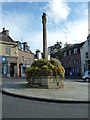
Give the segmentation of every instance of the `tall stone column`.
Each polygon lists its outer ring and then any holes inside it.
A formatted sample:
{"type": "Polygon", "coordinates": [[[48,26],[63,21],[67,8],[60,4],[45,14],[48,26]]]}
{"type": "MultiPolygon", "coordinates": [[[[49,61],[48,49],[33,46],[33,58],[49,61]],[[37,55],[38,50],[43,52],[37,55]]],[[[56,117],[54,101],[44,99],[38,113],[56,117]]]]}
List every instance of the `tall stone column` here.
{"type": "Polygon", "coordinates": [[[46,28],[46,15],[47,14],[43,13],[42,18],[43,30],[43,59],[47,59],[47,41],[46,28]]]}

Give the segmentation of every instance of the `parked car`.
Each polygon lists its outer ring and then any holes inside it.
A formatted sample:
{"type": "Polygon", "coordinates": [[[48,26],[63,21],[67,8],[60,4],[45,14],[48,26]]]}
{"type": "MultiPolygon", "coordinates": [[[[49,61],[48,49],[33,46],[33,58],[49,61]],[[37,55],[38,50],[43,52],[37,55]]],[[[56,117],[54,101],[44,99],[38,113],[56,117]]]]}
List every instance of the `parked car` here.
{"type": "Polygon", "coordinates": [[[87,71],[83,74],[82,79],[86,81],[90,81],[90,71],[87,71]]]}

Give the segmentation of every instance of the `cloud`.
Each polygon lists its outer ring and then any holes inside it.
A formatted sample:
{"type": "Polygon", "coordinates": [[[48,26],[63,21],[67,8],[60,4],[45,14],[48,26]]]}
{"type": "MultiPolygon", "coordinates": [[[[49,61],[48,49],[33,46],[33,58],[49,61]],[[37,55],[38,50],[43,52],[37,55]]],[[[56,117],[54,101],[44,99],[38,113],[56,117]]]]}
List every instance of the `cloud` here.
{"type": "Polygon", "coordinates": [[[34,23],[34,19],[32,15],[33,14],[29,14],[25,13],[25,14],[22,12],[17,12],[19,13],[15,12],[5,12],[7,11],[3,12],[2,10],[2,27],[4,27],[9,30],[10,30],[10,34],[13,38],[13,39],[17,40],[21,40],[23,36],[24,37],[26,33],[27,35],[28,28],[31,32],[33,30],[31,29],[32,27],[33,21],[34,23]]]}
{"type": "Polygon", "coordinates": [[[53,20],[53,22],[57,23],[63,20],[66,20],[70,12],[70,7],[67,6],[69,5],[62,0],[51,0],[47,6],[46,8],[46,12],[48,16],[50,19],[51,20],[53,20]]]}
{"type": "MultiPolygon", "coordinates": [[[[26,13],[20,12],[18,10],[18,13],[14,11],[15,12],[11,12],[3,11],[2,14],[2,26],[1,28],[5,27],[8,31],[9,30],[10,35],[12,38],[12,39],[16,41],[27,42],[33,52],[37,51],[35,50],[38,49],[42,50],[42,31],[37,30],[39,29],[33,28],[35,27],[37,23],[36,22],[36,17],[31,13],[29,13],[29,14],[25,12],[26,13]]],[[[2,30],[2,29],[0,30],[1,32],[2,30]]],[[[1,22],[0,25],[1,27],[1,22]]]]}
{"type": "MultiPolygon", "coordinates": [[[[77,20],[79,21],[75,21],[67,22],[66,24],[62,29],[58,28],[59,29],[52,31],[54,30],[47,30],[47,43],[48,47],[55,44],[57,41],[61,41],[63,44],[63,45],[67,42],[71,44],[79,43],[85,41],[87,39],[88,33],[88,21],[86,20],[77,20]]],[[[43,35],[42,31],[37,31],[37,32],[30,34],[30,38],[28,33],[27,40],[30,45],[31,47],[31,49],[34,53],[36,49],[41,49],[39,50],[43,51],[43,35]]]]}
{"type": "Polygon", "coordinates": [[[0,24],[1,22],[0,28],[2,24],[2,3],[0,3],[0,24]]]}
{"type": "MultiPolygon", "coordinates": [[[[57,23],[64,20],[65,21],[70,13],[70,10],[67,4],[68,3],[63,3],[59,2],[59,4],[58,1],[55,5],[51,2],[48,3],[49,7],[49,9],[48,10],[46,5],[46,8],[47,12],[51,13],[51,16],[48,16],[50,21],[47,25],[47,36],[48,46],[53,45],[58,41],[60,41],[64,44],[66,43],[64,42],[73,43],[82,42],[86,40],[88,33],[88,21],[86,18],[80,19],[82,18],[77,18],[77,20],[73,21],[67,21],[61,26],[63,27],[58,26],[58,24],[50,24],[51,20],[52,21],[56,23],[57,23]],[[58,3],[58,8],[54,10],[55,6],[58,3]],[[53,8],[52,8],[49,6],[53,6],[53,8]],[[56,26],[56,28],[52,27],[55,26],[56,26]],[[60,4],[61,6],[60,8],[59,6],[60,4]],[[62,14],[66,13],[65,14],[65,15],[62,14]]],[[[33,15],[33,11],[28,13],[29,12],[25,12],[19,11],[18,12],[14,11],[10,12],[4,10],[2,11],[3,23],[1,28],[4,27],[9,30],[10,30],[10,35],[14,40],[18,40],[21,41],[22,37],[24,42],[25,40],[29,44],[32,51],[34,52],[37,50],[35,49],[40,49],[42,52],[43,46],[43,34],[41,29],[37,27],[38,23],[40,27],[40,24],[38,22],[38,17],[37,20],[34,13],[33,15]]],[[[41,22],[41,26],[42,28],[42,24],[41,22]]],[[[1,27],[1,22],[0,25],[1,27]]]]}
{"type": "Polygon", "coordinates": [[[27,37],[26,35],[25,37],[29,45],[30,45],[30,49],[35,53],[36,49],[41,49],[39,50],[43,51],[43,35],[42,31],[35,31],[37,32],[28,33],[27,37]]]}
{"type": "Polygon", "coordinates": [[[0,2],[47,2],[49,0],[1,0],[0,2]]]}
{"type": "Polygon", "coordinates": [[[53,45],[58,41],[60,41],[64,44],[63,45],[67,42],[71,44],[79,43],[85,41],[87,39],[88,33],[88,20],[81,20],[83,21],[79,20],[77,21],[75,21],[67,22],[63,28],[62,29],[58,28],[57,30],[53,31],[48,31],[47,35],[48,41],[48,46],[53,45]]]}

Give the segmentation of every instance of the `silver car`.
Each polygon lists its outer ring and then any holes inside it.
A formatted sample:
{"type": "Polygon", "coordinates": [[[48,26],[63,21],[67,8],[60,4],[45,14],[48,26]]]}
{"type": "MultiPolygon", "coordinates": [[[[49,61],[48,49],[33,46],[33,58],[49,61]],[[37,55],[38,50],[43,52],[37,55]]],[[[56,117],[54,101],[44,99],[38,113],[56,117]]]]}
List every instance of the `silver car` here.
{"type": "Polygon", "coordinates": [[[90,81],[90,71],[87,71],[83,74],[82,79],[86,81],[90,81]]]}

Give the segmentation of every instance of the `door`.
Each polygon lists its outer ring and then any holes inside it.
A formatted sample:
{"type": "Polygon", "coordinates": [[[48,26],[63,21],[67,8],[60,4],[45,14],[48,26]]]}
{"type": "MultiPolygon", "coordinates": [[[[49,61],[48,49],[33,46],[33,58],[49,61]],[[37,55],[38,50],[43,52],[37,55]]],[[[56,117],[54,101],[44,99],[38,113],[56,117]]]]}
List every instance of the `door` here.
{"type": "Polygon", "coordinates": [[[14,76],[14,64],[12,62],[10,65],[10,76],[14,76]]]}

